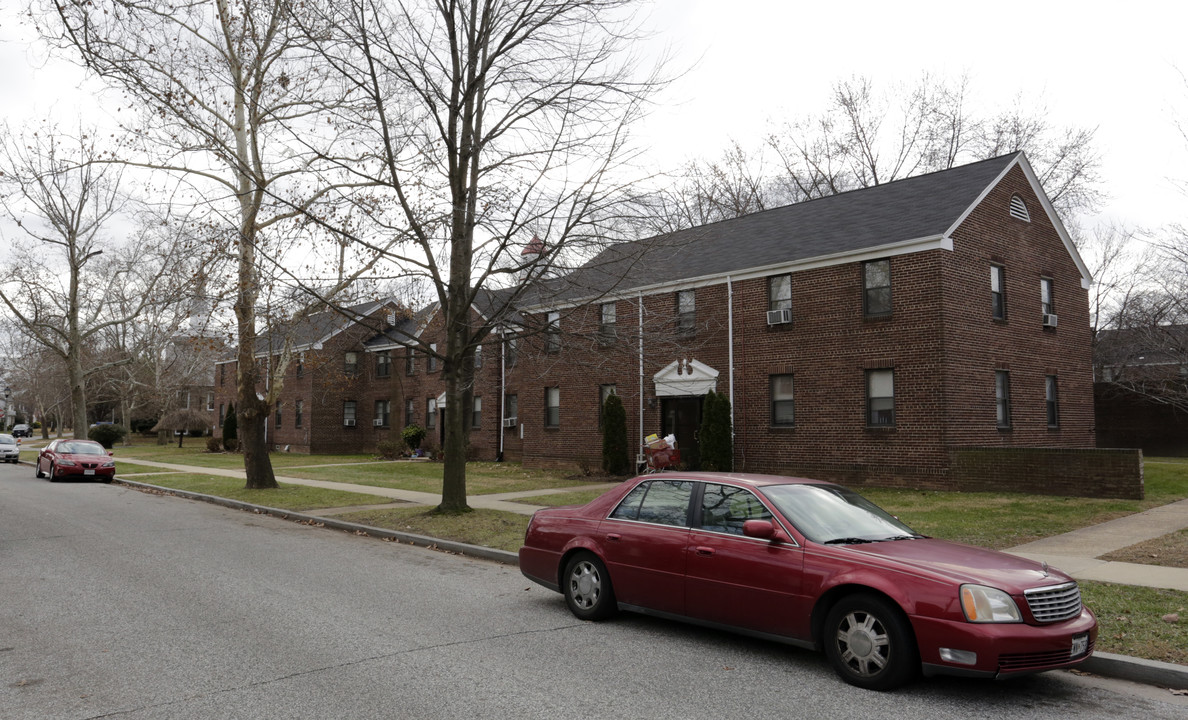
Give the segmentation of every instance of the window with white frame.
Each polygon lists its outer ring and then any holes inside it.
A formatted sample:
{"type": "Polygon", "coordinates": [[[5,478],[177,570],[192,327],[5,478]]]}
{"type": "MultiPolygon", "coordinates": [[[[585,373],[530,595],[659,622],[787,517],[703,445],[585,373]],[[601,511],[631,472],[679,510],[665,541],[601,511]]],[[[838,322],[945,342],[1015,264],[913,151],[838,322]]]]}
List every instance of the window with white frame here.
{"type": "Polygon", "coordinates": [[[505,396],[504,414],[505,420],[512,421],[508,424],[513,427],[517,424],[518,418],[518,394],[510,394],[505,396]]]}
{"type": "Polygon", "coordinates": [[[547,316],[546,339],[545,350],[549,353],[555,353],[559,352],[561,348],[560,325],[560,319],[559,312],[549,312],[547,316]]]}
{"type": "Polygon", "coordinates": [[[1055,314],[1053,300],[1053,282],[1052,278],[1042,277],[1040,281],[1041,285],[1041,312],[1046,315],[1055,314]]]}
{"type": "Polygon", "coordinates": [[[415,375],[416,369],[415,350],[412,348],[408,348],[405,360],[405,372],[407,376],[411,376],[415,375]]]}
{"type": "Polygon", "coordinates": [[[375,356],[376,360],[375,371],[377,378],[386,378],[390,376],[391,370],[391,358],[390,351],[385,350],[383,351],[378,351],[375,356]]]}
{"type": "Polygon", "coordinates": [[[348,375],[353,375],[357,374],[358,368],[358,356],[357,352],[349,351],[344,354],[344,373],[348,375]]]}
{"type": "Polygon", "coordinates": [[[1048,375],[1045,379],[1045,394],[1046,414],[1047,424],[1049,428],[1059,428],[1058,387],[1057,376],[1053,375],[1048,375]]]}
{"type": "Polygon", "coordinates": [[[515,368],[518,358],[519,338],[515,336],[509,335],[505,336],[504,349],[504,361],[507,368],[515,368]]]}
{"type": "Polygon", "coordinates": [[[560,392],[559,387],[549,387],[545,389],[545,427],[555,428],[560,426],[560,392]]]}
{"type": "Polygon", "coordinates": [[[374,423],[381,427],[389,427],[390,421],[390,400],[384,399],[375,401],[374,423]]]}
{"type": "Polygon", "coordinates": [[[437,371],[437,344],[432,342],[429,346],[429,352],[426,361],[426,372],[431,373],[437,371]]]}
{"type": "Polygon", "coordinates": [[[298,399],[295,403],[294,422],[294,428],[303,428],[303,401],[298,399]]]}
{"type": "Polygon", "coordinates": [[[997,427],[1004,429],[1011,427],[1010,386],[1009,372],[1002,370],[996,370],[995,377],[996,419],[997,427]]]}
{"type": "Polygon", "coordinates": [[[437,412],[437,407],[436,398],[428,398],[426,402],[426,428],[431,429],[436,428],[437,412]]]}
{"type": "Polygon", "coordinates": [[[614,384],[601,384],[599,388],[598,424],[600,428],[602,427],[603,417],[606,402],[609,397],[613,395],[617,395],[617,386],[614,384]]]}
{"type": "Polygon", "coordinates": [[[473,397],[472,415],[471,419],[472,423],[471,427],[477,429],[481,427],[482,401],[482,397],[473,397]]]}
{"type": "Polygon", "coordinates": [[[890,427],[895,425],[894,384],[894,369],[866,370],[867,410],[867,421],[869,427],[890,427]]]}
{"type": "Polygon", "coordinates": [[[992,318],[996,320],[1005,320],[1006,316],[1005,291],[1005,267],[998,265],[991,265],[991,279],[992,309],[992,318]]]}
{"type": "Polygon", "coordinates": [[[343,416],[344,426],[355,426],[357,420],[356,413],[356,401],[348,400],[343,402],[343,416]]]}
{"type": "Polygon", "coordinates": [[[275,415],[275,429],[280,429],[282,424],[282,403],[278,401],[276,406],[275,415]]]}
{"type": "Polygon", "coordinates": [[[476,345],[474,353],[474,363],[473,367],[476,369],[481,369],[483,362],[483,352],[482,354],[483,346],[481,345],[476,345]]]}
{"type": "Polygon", "coordinates": [[[781,275],[768,277],[769,304],[769,310],[773,311],[782,310],[790,310],[792,307],[792,286],[790,273],[781,275]]]}
{"type": "Polygon", "coordinates": [[[613,341],[617,336],[617,311],[615,302],[608,302],[600,305],[599,330],[599,338],[603,343],[613,341]]]}
{"type": "Polygon", "coordinates": [[[869,317],[890,315],[892,311],[892,295],[890,259],[875,260],[862,263],[864,298],[864,314],[869,317]]]}
{"type": "Polygon", "coordinates": [[[676,292],[676,303],[677,327],[678,333],[687,335],[695,332],[696,326],[696,311],[695,290],[685,290],[676,292]]]}
{"type": "Polygon", "coordinates": [[[770,375],[770,381],[771,424],[776,427],[789,427],[794,426],[794,376],[790,374],[770,375]]]}
{"type": "Polygon", "coordinates": [[[415,424],[415,407],[416,403],[414,399],[406,399],[405,406],[405,427],[415,424]]]}

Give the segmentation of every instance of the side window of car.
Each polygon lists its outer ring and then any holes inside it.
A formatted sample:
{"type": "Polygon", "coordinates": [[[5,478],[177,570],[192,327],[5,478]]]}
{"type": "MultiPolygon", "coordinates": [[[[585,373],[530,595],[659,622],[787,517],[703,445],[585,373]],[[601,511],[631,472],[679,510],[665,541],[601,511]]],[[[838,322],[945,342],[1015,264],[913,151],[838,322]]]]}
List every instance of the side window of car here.
{"type": "Polygon", "coordinates": [[[693,486],[692,481],[652,481],[640,508],[638,520],[648,522],[666,525],[685,527],[688,523],[688,512],[693,486]]]}
{"type": "Polygon", "coordinates": [[[711,531],[742,535],[744,521],[754,519],[771,519],[772,515],[753,493],[747,490],[731,486],[715,484],[706,484],[702,499],[700,528],[711,531]]]}
{"type": "Polygon", "coordinates": [[[639,515],[639,509],[643,499],[647,492],[647,488],[650,483],[645,482],[636,486],[620,503],[610,515],[610,519],[637,520],[639,515]]]}

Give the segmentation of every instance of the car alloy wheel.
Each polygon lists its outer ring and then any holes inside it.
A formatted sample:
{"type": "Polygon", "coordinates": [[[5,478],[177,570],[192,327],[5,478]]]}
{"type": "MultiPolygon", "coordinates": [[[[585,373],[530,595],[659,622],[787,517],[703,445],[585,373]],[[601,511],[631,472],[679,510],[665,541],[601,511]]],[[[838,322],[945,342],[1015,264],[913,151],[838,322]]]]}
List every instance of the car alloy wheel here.
{"type": "Polygon", "coordinates": [[[573,614],[582,620],[601,620],[613,614],[617,607],[610,578],[602,562],[594,554],[583,552],[573,556],[567,564],[563,576],[563,592],[568,606],[573,614]]]}
{"type": "Polygon", "coordinates": [[[894,688],[908,682],[919,668],[916,646],[910,625],[898,607],[883,598],[871,595],[852,595],[840,601],[829,613],[825,626],[825,652],[836,672],[848,683],[868,689],[883,690],[894,688]]]}
{"type": "Polygon", "coordinates": [[[49,466],[48,475],[50,481],[55,483],[58,479],[56,473],[55,466],[52,461],[49,466]]]}
{"type": "Polygon", "coordinates": [[[44,478],[45,476],[41,469],[40,458],[35,463],[35,478],[44,478]]]}

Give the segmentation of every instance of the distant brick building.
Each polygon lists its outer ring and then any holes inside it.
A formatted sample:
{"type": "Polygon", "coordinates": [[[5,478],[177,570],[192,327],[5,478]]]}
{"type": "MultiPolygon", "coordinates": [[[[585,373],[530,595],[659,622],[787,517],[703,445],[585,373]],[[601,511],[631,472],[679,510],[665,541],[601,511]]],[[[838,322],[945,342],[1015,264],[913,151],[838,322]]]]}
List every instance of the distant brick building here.
{"type": "MultiPolygon", "coordinates": [[[[605,395],[616,392],[628,410],[628,436],[674,433],[686,463],[697,466],[701,401],[709,388],[729,396],[733,407],[736,470],[818,476],[855,484],[959,488],[954,470],[967,452],[1094,448],[1093,383],[1087,290],[1092,279],[1022,152],[974,164],[798,204],[612,248],[582,268],[519,303],[517,317],[483,345],[473,391],[471,457],[521,460],[528,466],[599,466],[599,413],[605,395]]],[[[393,303],[352,307],[359,323],[328,312],[303,333],[306,370],[290,369],[271,443],[298,451],[357,451],[371,448],[410,422],[430,426],[430,445],[439,432],[444,388],[424,352],[408,348],[443,336],[433,307],[410,317],[393,303]]],[[[220,409],[234,395],[233,362],[220,366],[215,388],[220,409]]],[[[1034,486],[1034,478],[1019,477],[1000,481],[1034,486]]]]}

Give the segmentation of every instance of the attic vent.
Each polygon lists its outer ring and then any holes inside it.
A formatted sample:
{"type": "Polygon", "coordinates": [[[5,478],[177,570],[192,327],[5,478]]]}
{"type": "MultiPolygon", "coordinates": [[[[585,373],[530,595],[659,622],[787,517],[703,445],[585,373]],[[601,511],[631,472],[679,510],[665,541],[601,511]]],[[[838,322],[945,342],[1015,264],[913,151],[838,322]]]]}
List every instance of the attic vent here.
{"type": "Polygon", "coordinates": [[[1022,198],[1017,195],[1013,195],[1010,200],[1010,215],[1015,218],[1028,222],[1030,222],[1030,216],[1026,205],[1022,198]]]}
{"type": "Polygon", "coordinates": [[[395,326],[395,313],[390,311],[387,315],[386,321],[389,326],[395,326]]]}

